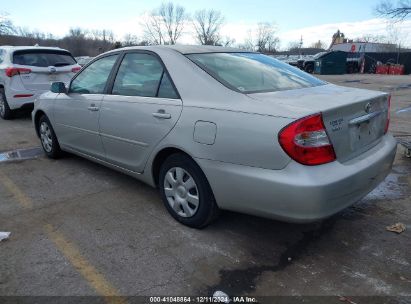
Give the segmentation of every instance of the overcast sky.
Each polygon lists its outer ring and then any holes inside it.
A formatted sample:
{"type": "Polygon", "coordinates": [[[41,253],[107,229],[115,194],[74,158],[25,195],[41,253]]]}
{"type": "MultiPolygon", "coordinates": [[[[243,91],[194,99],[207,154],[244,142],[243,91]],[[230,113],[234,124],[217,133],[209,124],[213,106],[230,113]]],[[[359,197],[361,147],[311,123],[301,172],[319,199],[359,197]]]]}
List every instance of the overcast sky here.
{"type": "MultiPolygon", "coordinates": [[[[302,35],[305,47],[319,39],[330,44],[332,34],[338,29],[345,33],[346,37],[353,38],[360,37],[366,34],[372,34],[387,35],[387,23],[376,17],[373,11],[379,0],[347,0],[343,1],[317,0],[306,1],[300,0],[277,0],[273,1],[265,0],[201,0],[197,1],[183,0],[173,2],[184,6],[189,13],[202,8],[220,10],[225,17],[226,22],[222,30],[222,35],[227,35],[235,39],[237,43],[241,43],[247,35],[248,29],[255,27],[256,23],[264,21],[277,23],[281,46],[285,48],[290,42],[299,40],[302,35]]],[[[141,21],[142,15],[161,4],[162,0],[102,0],[98,1],[86,0],[57,1],[53,0],[21,0],[7,1],[3,0],[0,11],[9,13],[9,17],[16,25],[51,33],[60,37],[64,36],[68,31],[70,27],[79,27],[91,29],[111,29],[119,40],[127,33],[142,35],[141,21]]],[[[411,21],[407,21],[401,24],[397,24],[401,38],[409,45],[407,33],[411,31],[411,21]]],[[[194,43],[189,28],[179,42],[184,43],[194,43]]]]}

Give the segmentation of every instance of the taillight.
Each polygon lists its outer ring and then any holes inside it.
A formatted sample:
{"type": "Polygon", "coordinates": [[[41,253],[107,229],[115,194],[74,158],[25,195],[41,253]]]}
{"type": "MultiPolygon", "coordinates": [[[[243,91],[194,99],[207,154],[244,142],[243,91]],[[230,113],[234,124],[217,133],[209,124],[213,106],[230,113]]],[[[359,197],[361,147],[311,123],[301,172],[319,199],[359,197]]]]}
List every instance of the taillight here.
{"type": "Polygon", "coordinates": [[[71,71],[74,73],[76,73],[80,71],[81,69],[81,67],[74,67],[74,69],[73,67],[71,71]]]}
{"type": "Polygon", "coordinates": [[[304,165],[318,165],[328,163],[334,161],[336,157],[334,149],[330,141],[323,122],[321,113],[308,116],[291,123],[280,131],[279,136],[279,140],[280,144],[286,153],[294,160],[304,165]]]}
{"type": "Polygon", "coordinates": [[[387,105],[387,119],[385,127],[384,133],[385,135],[388,131],[390,122],[390,115],[391,99],[391,95],[388,96],[387,105]]]}
{"type": "Polygon", "coordinates": [[[6,68],[5,72],[8,77],[12,77],[16,75],[23,74],[27,74],[31,73],[31,69],[25,68],[23,68],[9,67],[10,68],[6,68]]]}

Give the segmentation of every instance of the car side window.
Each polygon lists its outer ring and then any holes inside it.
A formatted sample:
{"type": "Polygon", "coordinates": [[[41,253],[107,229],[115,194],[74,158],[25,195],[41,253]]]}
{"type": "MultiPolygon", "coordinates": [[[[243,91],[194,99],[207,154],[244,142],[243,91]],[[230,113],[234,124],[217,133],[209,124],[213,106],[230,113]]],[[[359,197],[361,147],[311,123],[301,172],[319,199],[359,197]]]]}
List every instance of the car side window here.
{"type": "Polygon", "coordinates": [[[111,71],[117,59],[118,54],[108,56],[97,60],[87,67],[72,81],[69,92],[71,93],[88,94],[103,94],[106,86],[107,81],[111,71]]]}
{"type": "Polygon", "coordinates": [[[178,96],[174,89],[168,76],[159,60],[154,55],[142,53],[129,53],[125,55],[118,71],[112,90],[112,94],[117,95],[150,97],[178,98],[178,96]]]}
{"type": "Polygon", "coordinates": [[[158,97],[163,98],[178,99],[179,97],[173,86],[169,76],[167,72],[163,72],[163,75],[158,92],[158,97]]]}

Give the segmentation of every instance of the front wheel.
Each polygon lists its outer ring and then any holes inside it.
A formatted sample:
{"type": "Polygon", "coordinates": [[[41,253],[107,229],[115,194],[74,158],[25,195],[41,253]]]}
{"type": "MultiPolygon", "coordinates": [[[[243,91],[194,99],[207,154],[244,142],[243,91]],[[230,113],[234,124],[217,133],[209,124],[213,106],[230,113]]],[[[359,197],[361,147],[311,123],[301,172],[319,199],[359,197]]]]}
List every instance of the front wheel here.
{"type": "Polygon", "coordinates": [[[8,120],[12,118],[12,111],[9,106],[6,97],[5,92],[3,88],[1,88],[0,91],[0,117],[6,120],[8,120]]]}
{"type": "Polygon", "coordinates": [[[312,74],[314,71],[314,65],[312,64],[307,64],[305,67],[305,71],[308,73],[312,74]]]}
{"type": "Polygon", "coordinates": [[[218,216],[218,209],[210,186],[204,174],[198,165],[189,157],[183,154],[173,154],[167,158],[161,167],[160,171],[159,182],[160,193],[166,208],[173,217],[178,221],[183,224],[193,228],[202,228],[206,226],[218,216]]]}
{"type": "Polygon", "coordinates": [[[57,158],[61,155],[61,151],[57,138],[49,120],[46,116],[42,116],[39,121],[38,126],[38,132],[41,141],[42,147],[46,155],[50,158],[56,159],[57,158]]]}

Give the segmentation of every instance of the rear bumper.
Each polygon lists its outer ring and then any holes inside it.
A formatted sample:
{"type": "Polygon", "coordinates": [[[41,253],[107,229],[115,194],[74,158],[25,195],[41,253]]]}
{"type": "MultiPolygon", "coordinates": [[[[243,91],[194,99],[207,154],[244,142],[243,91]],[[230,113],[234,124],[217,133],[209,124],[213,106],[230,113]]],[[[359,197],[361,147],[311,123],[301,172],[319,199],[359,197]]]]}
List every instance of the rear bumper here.
{"type": "Polygon", "coordinates": [[[9,88],[5,90],[7,101],[10,108],[12,110],[23,108],[30,108],[34,105],[34,100],[37,98],[47,90],[36,91],[26,90],[14,90],[9,88]],[[23,96],[25,97],[19,97],[19,95],[23,96]],[[26,96],[29,95],[31,96],[26,96]]]}
{"type": "Polygon", "coordinates": [[[361,199],[376,187],[390,172],[396,151],[396,140],[390,135],[386,135],[381,139],[380,143],[365,153],[348,162],[343,164],[336,161],[325,165],[309,167],[291,161],[288,166],[281,170],[270,170],[201,159],[196,159],[204,171],[213,190],[215,197],[220,208],[293,222],[309,222],[328,217],[351,205],[361,199]]]}

